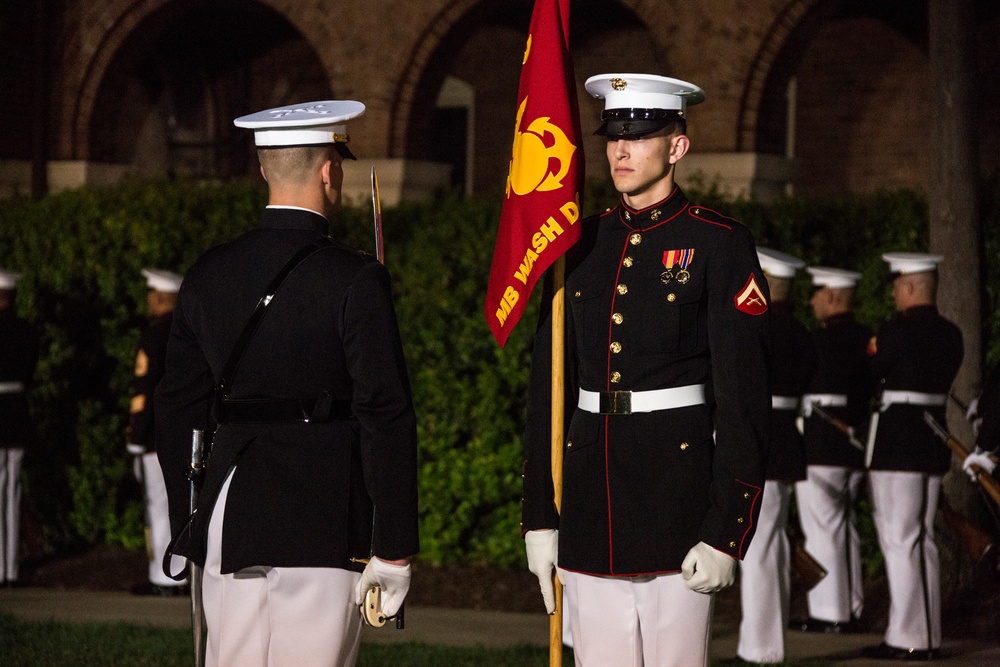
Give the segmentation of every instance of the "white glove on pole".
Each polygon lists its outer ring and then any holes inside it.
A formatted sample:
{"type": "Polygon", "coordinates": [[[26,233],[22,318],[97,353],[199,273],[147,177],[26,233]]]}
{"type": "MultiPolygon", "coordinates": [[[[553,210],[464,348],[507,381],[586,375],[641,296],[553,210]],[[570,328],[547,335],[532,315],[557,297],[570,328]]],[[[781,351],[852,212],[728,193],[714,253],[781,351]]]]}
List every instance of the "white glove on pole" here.
{"type": "Polygon", "coordinates": [[[703,542],[700,542],[689,550],[682,564],[682,575],[688,588],[700,593],[714,593],[727,587],[734,583],[737,563],[736,559],[718,550],[703,542]]]}
{"type": "Polygon", "coordinates": [[[145,452],[145,446],[127,442],[126,447],[127,452],[133,457],[132,465],[134,478],[139,482],[142,482],[144,477],[142,468],[142,456],[145,452]]]}
{"type": "Polygon", "coordinates": [[[965,415],[966,420],[970,422],[974,421],[978,416],[978,401],[979,401],[978,397],[972,399],[968,405],[965,415]]]}
{"type": "Polygon", "coordinates": [[[555,596],[555,589],[552,576],[558,562],[558,530],[553,529],[529,530],[525,535],[525,542],[528,568],[538,579],[541,592],[547,613],[551,615],[555,612],[556,605],[555,596]]]}
{"type": "Polygon", "coordinates": [[[966,420],[970,423],[972,432],[974,437],[978,437],[983,419],[978,412],[978,404],[979,398],[977,397],[970,402],[966,411],[965,416],[966,420]]]}
{"type": "Polygon", "coordinates": [[[411,577],[411,568],[409,564],[403,566],[390,564],[373,556],[366,566],[356,587],[356,604],[360,606],[364,603],[365,594],[374,585],[379,585],[381,589],[381,601],[382,611],[386,617],[394,617],[402,605],[409,589],[411,577]]]}
{"type": "Polygon", "coordinates": [[[979,467],[980,471],[986,474],[992,474],[997,464],[988,453],[977,450],[966,457],[963,462],[963,471],[969,476],[972,481],[978,481],[978,474],[973,468],[974,465],[979,467]]]}

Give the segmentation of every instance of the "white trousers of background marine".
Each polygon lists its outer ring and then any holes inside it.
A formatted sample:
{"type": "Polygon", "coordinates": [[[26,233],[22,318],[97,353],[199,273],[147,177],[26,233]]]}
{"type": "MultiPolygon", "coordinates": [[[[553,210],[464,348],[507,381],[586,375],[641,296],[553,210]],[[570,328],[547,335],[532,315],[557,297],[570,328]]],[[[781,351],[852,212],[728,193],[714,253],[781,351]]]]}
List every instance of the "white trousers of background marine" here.
{"type": "Polygon", "coordinates": [[[247,568],[232,574],[221,574],[221,544],[225,505],[234,472],[230,473],[221,491],[210,521],[207,547],[208,551],[203,577],[203,592],[207,632],[206,667],[350,667],[356,664],[362,621],[355,599],[355,588],[361,573],[334,568],[257,567],[247,568]]]}
{"type": "Polygon", "coordinates": [[[874,520],[880,546],[884,556],[890,596],[889,615],[885,643],[896,648],[925,650],[940,648],[941,638],[940,564],[933,526],[941,485],[941,476],[926,473],[871,470],[869,474],[874,520]]]}
{"type": "Polygon", "coordinates": [[[19,538],[21,507],[21,495],[20,474],[24,453],[24,448],[0,448],[0,583],[17,581],[19,576],[19,538]]]}
{"type": "Polygon", "coordinates": [[[756,531],[740,565],[740,578],[742,609],[737,655],[745,661],[764,663],[781,663],[784,659],[784,633],[788,623],[790,604],[790,549],[786,531],[791,491],[791,483],[767,480],[764,486],[756,531]]]}
{"type": "Polygon", "coordinates": [[[142,454],[140,459],[143,470],[143,481],[145,488],[146,516],[148,531],[148,547],[150,559],[148,566],[148,576],[150,583],[161,587],[182,586],[185,582],[178,582],[166,576],[162,568],[163,555],[170,540],[171,532],[166,488],[161,468],[155,452],[142,454]]]}
{"type": "Polygon", "coordinates": [[[576,667],[696,667],[708,665],[708,648],[714,596],[695,592],[687,588],[681,574],[635,577],[608,577],[583,574],[560,569],[559,575],[564,585],[564,611],[569,618],[576,667]]]}
{"type": "Polygon", "coordinates": [[[799,519],[805,539],[805,550],[827,570],[827,575],[807,593],[809,617],[832,623],[846,623],[861,616],[864,601],[860,544],[856,523],[855,505],[864,472],[846,467],[818,465],[809,465],[807,469],[807,480],[798,482],[795,487],[799,519]]]}

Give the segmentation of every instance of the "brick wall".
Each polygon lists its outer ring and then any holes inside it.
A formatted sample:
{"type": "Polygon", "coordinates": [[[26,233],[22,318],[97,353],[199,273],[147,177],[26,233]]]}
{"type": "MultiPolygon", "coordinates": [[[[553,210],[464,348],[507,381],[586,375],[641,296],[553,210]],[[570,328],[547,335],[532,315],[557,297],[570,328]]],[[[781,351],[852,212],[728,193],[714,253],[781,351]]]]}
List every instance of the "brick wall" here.
{"type": "MultiPolygon", "coordinates": [[[[51,46],[51,152],[53,159],[136,159],[185,162],[165,148],[162,128],[169,114],[169,97],[133,65],[146,59],[166,70],[190,68],[201,87],[192,87],[192,136],[218,137],[230,132],[233,115],[298,98],[329,95],[364,100],[369,112],[351,126],[370,157],[421,160],[434,153],[433,142],[449,140],[433,126],[433,102],[446,75],[475,85],[475,184],[480,192],[497,192],[507,173],[518,73],[532,1],[434,0],[376,0],[336,2],[272,0],[221,5],[183,0],[93,0],[55,5],[51,46]],[[183,55],[169,53],[167,34],[197,36],[207,15],[217,26],[183,55]],[[133,117],[113,111],[126,99],[133,117]]],[[[603,141],[589,135],[601,106],[584,94],[582,83],[590,75],[616,70],[657,72],[692,81],[707,89],[708,101],[691,112],[693,151],[723,155],[749,151],[782,152],[784,143],[784,85],[795,74],[799,91],[795,141],[798,171],[794,184],[803,192],[867,191],[879,187],[927,187],[928,146],[919,140],[928,108],[926,53],[918,35],[924,3],[915,3],[912,12],[888,12],[889,0],[845,4],[821,0],[703,0],[699,2],[623,0],[573,0],[573,42],[589,175],[606,173],[603,141]]],[[[980,11],[983,72],[979,129],[984,169],[996,169],[1000,130],[1000,64],[995,47],[1000,11],[980,11]]],[[[19,0],[2,4],[16,19],[0,21],[0,44],[5,44],[8,90],[23,91],[34,83],[25,77],[21,51],[10,48],[24,32],[17,20],[19,0]]],[[[24,156],[24,133],[10,133],[0,145],[0,160],[24,156]]],[[[247,167],[246,148],[238,145],[215,158],[238,170],[247,167]]],[[[0,109],[9,116],[12,96],[4,94],[0,109]]]]}

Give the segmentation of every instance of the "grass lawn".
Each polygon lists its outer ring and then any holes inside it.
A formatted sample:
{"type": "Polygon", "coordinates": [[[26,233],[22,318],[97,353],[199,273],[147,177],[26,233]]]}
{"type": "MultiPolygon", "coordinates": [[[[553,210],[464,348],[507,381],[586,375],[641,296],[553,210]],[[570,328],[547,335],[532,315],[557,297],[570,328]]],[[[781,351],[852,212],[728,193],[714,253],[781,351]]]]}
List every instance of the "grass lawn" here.
{"type": "MultiPolygon", "coordinates": [[[[174,629],[124,624],[70,623],[24,621],[12,615],[0,613],[0,663],[5,667],[190,667],[193,663],[191,633],[189,629],[174,629]]],[[[467,648],[410,643],[392,645],[362,644],[358,667],[509,667],[548,667],[548,649],[527,646],[507,648],[467,648]]],[[[787,663],[799,667],[829,667],[830,663],[821,661],[787,663]]],[[[564,667],[573,666],[572,652],[564,650],[564,667]]]]}
{"type": "MultiPolygon", "coordinates": [[[[0,614],[0,663],[6,667],[57,667],[61,666],[140,667],[189,667],[193,664],[191,631],[187,629],[173,629],[123,624],[71,623],[25,621],[9,614],[0,614]]],[[[488,665],[492,667],[545,667],[548,663],[547,649],[526,646],[501,649],[447,647],[413,643],[396,645],[362,644],[358,667],[478,667],[488,665]]],[[[563,663],[569,667],[573,664],[571,654],[568,650],[563,663]]]]}

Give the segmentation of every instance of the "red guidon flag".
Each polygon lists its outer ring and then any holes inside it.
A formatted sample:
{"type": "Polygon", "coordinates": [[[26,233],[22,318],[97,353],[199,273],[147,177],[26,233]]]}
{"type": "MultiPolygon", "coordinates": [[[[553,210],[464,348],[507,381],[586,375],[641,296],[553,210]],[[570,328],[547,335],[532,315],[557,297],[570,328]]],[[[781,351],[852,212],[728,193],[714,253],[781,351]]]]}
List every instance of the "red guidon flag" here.
{"type": "Polygon", "coordinates": [[[569,50],[569,0],[536,0],[522,66],[512,154],[484,309],[486,320],[501,348],[526,307],[532,288],[547,268],[579,239],[579,191],[583,181],[583,164],[575,81],[569,50]]]}

